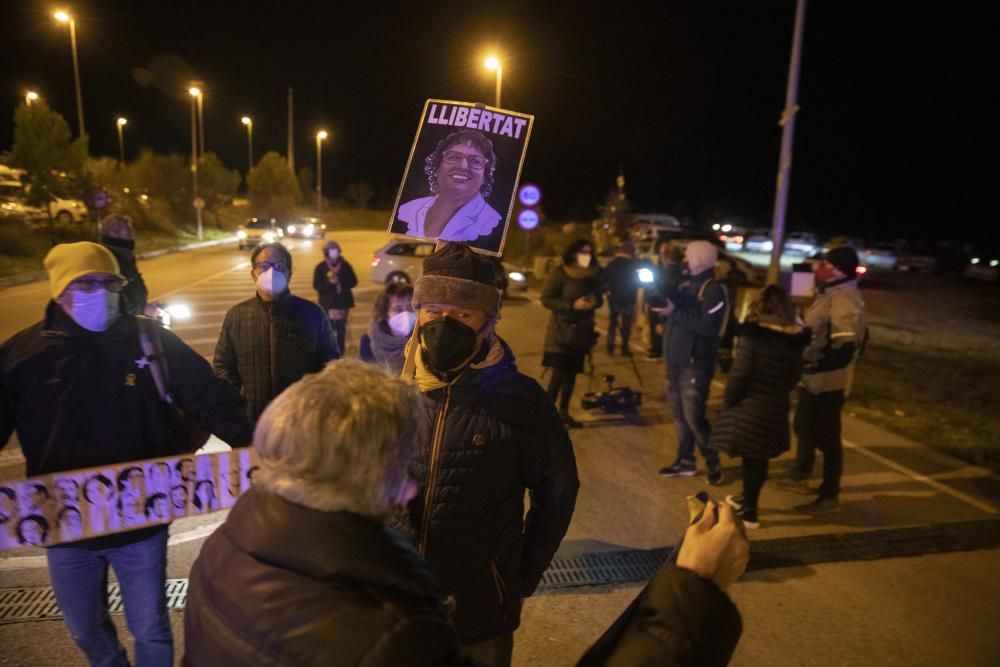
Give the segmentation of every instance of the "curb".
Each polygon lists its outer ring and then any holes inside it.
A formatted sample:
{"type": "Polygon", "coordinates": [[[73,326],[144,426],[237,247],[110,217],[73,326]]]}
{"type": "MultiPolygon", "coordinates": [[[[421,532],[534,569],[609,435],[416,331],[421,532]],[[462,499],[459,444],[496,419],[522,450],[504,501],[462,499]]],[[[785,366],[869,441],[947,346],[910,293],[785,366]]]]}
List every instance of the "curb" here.
{"type": "MultiPolygon", "coordinates": [[[[136,255],[136,259],[150,259],[169,254],[217,246],[237,241],[237,237],[233,235],[222,239],[198,242],[190,244],[165,248],[136,255]]],[[[0,278],[0,289],[43,280],[47,279],[47,273],[43,271],[35,271],[0,278]]]]}

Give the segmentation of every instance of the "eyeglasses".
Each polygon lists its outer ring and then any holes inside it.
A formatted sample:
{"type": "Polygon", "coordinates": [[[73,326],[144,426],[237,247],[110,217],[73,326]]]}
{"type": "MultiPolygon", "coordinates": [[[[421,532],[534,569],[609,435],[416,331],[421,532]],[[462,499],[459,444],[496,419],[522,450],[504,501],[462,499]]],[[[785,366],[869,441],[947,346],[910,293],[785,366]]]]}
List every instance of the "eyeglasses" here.
{"type": "Polygon", "coordinates": [[[100,290],[104,290],[116,293],[121,292],[127,283],[127,281],[116,278],[107,278],[103,279],[91,278],[82,278],[74,280],[70,283],[69,290],[87,293],[92,293],[100,290]]]}
{"type": "Polygon", "coordinates": [[[445,151],[443,155],[444,162],[448,164],[459,164],[464,158],[471,168],[478,171],[483,170],[488,162],[488,160],[482,156],[463,153],[456,151],[445,151]]]}
{"type": "Polygon", "coordinates": [[[267,270],[272,269],[282,273],[287,273],[288,269],[287,264],[282,261],[272,262],[263,261],[257,264],[255,268],[262,272],[266,272],[267,270]]]}

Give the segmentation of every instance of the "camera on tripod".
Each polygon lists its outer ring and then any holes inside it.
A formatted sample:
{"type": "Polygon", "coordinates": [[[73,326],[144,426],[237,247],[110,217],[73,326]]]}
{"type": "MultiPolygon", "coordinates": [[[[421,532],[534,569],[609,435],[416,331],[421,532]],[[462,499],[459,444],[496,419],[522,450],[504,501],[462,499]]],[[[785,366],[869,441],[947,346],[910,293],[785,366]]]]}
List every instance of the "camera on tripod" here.
{"type": "Polygon", "coordinates": [[[603,376],[604,384],[604,391],[596,392],[587,392],[582,399],[582,407],[587,410],[594,409],[599,409],[608,414],[618,413],[625,414],[635,414],[642,401],[642,392],[634,391],[627,387],[613,387],[615,376],[608,374],[603,376]]]}

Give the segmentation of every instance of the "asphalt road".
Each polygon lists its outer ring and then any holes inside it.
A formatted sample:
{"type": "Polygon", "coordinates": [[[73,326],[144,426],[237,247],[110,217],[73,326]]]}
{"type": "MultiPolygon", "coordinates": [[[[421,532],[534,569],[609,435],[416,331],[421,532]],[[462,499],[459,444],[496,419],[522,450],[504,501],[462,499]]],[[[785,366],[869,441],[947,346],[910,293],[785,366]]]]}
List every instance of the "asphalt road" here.
{"type": "MultiPolygon", "coordinates": [[[[1000,663],[1000,640],[994,628],[1000,613],[1000,579],[996,575],[997,551],[982,551],[763,570],[749,574],[730,591],[744,616],[744,632],[733,665],[991,665],[1000,663]]],[[[664,373],[661,364],[642,361],[636,356],[645,394],[641,415],[627,421],[577,413],[587,426],[572,432],[582,483],[576,514],[559,556],[588,552],[659,547],[675,543],[686,525],[685,496],[707,487],[704,477],[664,480],[655,472],[674,458],[674,431],[664,400],[664,373]]],[[[848,417],[845,421],[845,472],[841,511],[815,519],[791,510],[805,498],[766,485],[761,500],[762,528],[751,535],[753,540],[996,518],[1000,507],[999,481],[987,473],[848,417]]],[[[247,253],[234,245],[166,256],[140,264],[153,298],[190,305],[193,319],[177,323],[174,330],[199,352],[209,358],[226,308],[253,294],[247,253]]],[[[515,665],[570,665],[641,589],[632,585],[558,590],[527,599],[515,646],[515,665]]],[[[0,624],[0,665],[84,665],[61,622],[0,624]]],[[[506,303],[498,330],[510,343],[524,372],[539,378],[542,340],[547,315],[534,292],[513,295],[506,303]]],[[[342,232],[335,236],[361,279],[348,342],[356,343],[379,288],[367,279],[371,251],[386,241],[379,232],[342,232]]],[[[48,296],[45,283],[0,290],[0,340],[38,320],[48,296]]],[[[168,578],[185,578],[205,535],[223,514],[177,521],[172,528],[168,578]]],[[[0,556],[0,589],[48,584],[43,555],[37,549],[0,556]]],[[[295,261],[292,292],[313,299],[310,280],[322,243],[317,241],[290,241],[295,261]]],[[[623,383],[638,388],[631,366],[621,357],[609,357],[596,352],[597,377],[610,371],[623,383]]],[[[23,470],[16,446],[0,451],[0,478],[18,477],[23,470]]],[[[182,612],[171,615],[178,647],[182,645],[182,612]]],[[[786,455],[772,465],[772,478],[781,474],[791,461],[786,455]]],[[[731,481],[712,495],[739,494],[739,482],[731,481]]],[[[727,463],[728,478],[738,475],[737,462],[727,463]]],[[[585,374],[578,382],[578,394],[588,389],[585,374]]],[[[721,385],[716,385],[710,405],[716,407],[721,385]]],[[[114,619],[126,638],[122,616],[114,619]]]]}

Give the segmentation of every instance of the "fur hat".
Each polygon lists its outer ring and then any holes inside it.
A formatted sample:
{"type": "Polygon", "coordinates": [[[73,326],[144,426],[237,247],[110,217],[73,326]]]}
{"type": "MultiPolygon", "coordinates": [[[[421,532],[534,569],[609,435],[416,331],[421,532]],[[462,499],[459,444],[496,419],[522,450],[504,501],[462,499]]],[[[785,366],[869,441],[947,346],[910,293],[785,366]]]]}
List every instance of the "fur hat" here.
{"type": "Polygon", "coordinates": [[[467,245],[459,243],[446,243],[423,261],[423,275],[415,282],[413,304],[416,309],[424,304],[437,303],[481,310],[492,316],[498,312],[501,294],[497,286],[497,261],[474,252],[467,245]]]}
{"type": "Polygon", "coordinates": [[[114,255],[102,245],[90,242],[57,244],[49,251],[44,260],[44,266],[48,274],[52,299],[57,299],[72,281],[89,274],[101,273],[114,275],[125,282],[125,277],[121,275],[119,265],[114,255]]]}
{"type": "Polygon", "coordinates": [[[840,271],[846,276],[851,278],[855,277],[859,261],[857,253],[855,249],[849,246],[839,246],[826,253],[824,259],[840,271]]]}
{"type": "Polygon", "coordinates": [[[704,271],[715,267],[718,260],[718,250],[713,244],[707,241],[692,241],[686,247],[685,254],[689,267],[691,275],[696,275],[704,271]]]}

